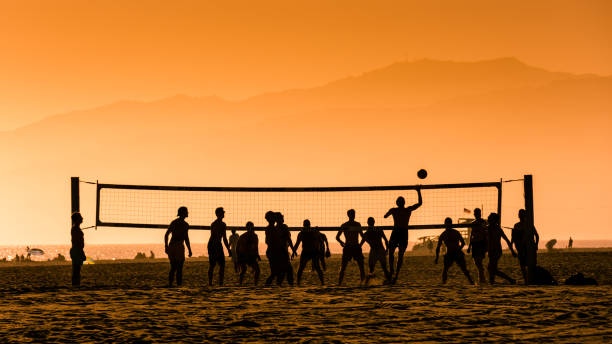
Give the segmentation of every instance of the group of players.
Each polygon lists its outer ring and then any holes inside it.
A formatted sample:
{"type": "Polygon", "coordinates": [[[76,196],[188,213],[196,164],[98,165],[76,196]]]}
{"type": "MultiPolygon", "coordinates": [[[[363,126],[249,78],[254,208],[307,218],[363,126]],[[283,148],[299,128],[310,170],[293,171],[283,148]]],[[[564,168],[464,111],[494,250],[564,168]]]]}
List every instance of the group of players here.
{"type": "MultiPolygon", "coordinates": [[[[394,224],[389,241],[382,229],[375,227],[375,218],[369,217],[367,221],[367,229],[363,231],[361,224],[355,220],[355,209],[347,210],[348,220],[340,226],[336,239],[343,248],[338,284],[342,285],[346,267],[351,260],[355,260],[359,268],[361,282],[366,284],[374,272],[376,263],[380,263],[387,284],[396,284],[408,244],[408,225],[411,214],[422,205],[421,191],[417,188],[418,202],[406,208],[404,197],[398,197],[396,203],[397,207],[391,208],[383,217],[393,216],[394,224]],[[370,246],[369,261],[369,273],[366,278],[362,248],[365,242],[370,246]],[[395,250],[398,250],[397,265],[394,270],[395,250]]],[[[309,219],[305,220],[294,244],[282,213],[269,211],[264,215],[268,224],[265,229],[266,254],[270,267],[270,275],[264,284],[269,285],[275,281],[280,286],[285,279],[292,286],[294,282],[294,273],[291,261],[297,254],[298,248],[302,245],[296,283],[300,285],[303,272],[308,262],[312,262],[312,269],[317,273],[320,283],[324,284],[325,259],[331,255],[326,235],[311,226],[309,219]]],[[[527,267],[535,267],[539,236],[524,210],[519,211],[519,221],[512,230],[512,241],[508,240],[501,227],[497,213],[491,213],[486,222],[482,217],[481,210],[477,208],[474,212],[475,220],[470,224],[471,230],[467,253],[471,253],[477,269],[480,283],[486,283],[483,261],[487,253],[489,257],[489,282],[493,284],[497,275],[513,284],[517,282],[498,269],[498,262],[502,254],[501,239],[505,240],[513,256],[518,256],[522,273],[527,285],[529,279],[527,267]]],[[[209,260],[208,283],[213,284],[214,269],[218,266],[220,286],[224,283],[225,260],[224,246],[232,260],[241,285],[248,267],[254,271],[254,283],[258,283],[260,271],[259,239],[252,222],[246,222],[246,232],[239,236],[233,228],[229,241],[227,237],[227,226],[223,221],[226,212],[220,207],[215,210],[216,220],[211,224],[208,251],[209,260]]],[[[176,277],[176,285],[182,285],[182,272],[187,246],[189,258],[192,254],[188,232],[189,226],[185,219],[189,216],[187,207],[179,207],[176,219],[171,222],[164,238],[166,252],[170,262],[169,283],[171,287],[176,277]]],[[[454,263],[458,264],[470,283],[474,283],[467,269],[463,251],[465,242],[461,234],[454,229],[451,218],[445,218],[445,231],[440,235],[436,251],[435,263],[438,262],[441,245],[446,247],[442,280],[446,283],[448,270],[454,263]]],[[[73,222],[72,235],[73,284],[77,286],[80,282],[80,266],[84,260],[82,232],[79,227],[83,219],[78,212],[72,215],[73,222]]]]}
{"type": "MultiPolygon", "coordinates": [[[[393,216],[394,227],[389,241],[382,229],[374,227],[375,221],[373,217],[368,218],[368,227],[364,233],[360,223],[355,220],[355,209],[347,210],[348,221],[342,224],[335,238],[343,248],[342,260],[338,284],[342,285],[346,267],[351,260],[355,260],[359,266],[361,281],[366,283],[373,272],[378,261],[385,273],[385,283],[396,283],[403,261],[403,257],[408,245],[408,225],[411,213],[422,205],[421,191],[417,188],[418,202],[406,208],[404,197],[399,197],[396,202],[397,207],[390,209],[384,217],[393,216]],[[364,256],[361,248],[365,242],[370,246],[369,265],[370,274],[366,277],[364,266],[364,256]],[[397,268],[394,269],[395,253],[398,249],[397,268]],[[389,268],[387,268],[387,252],[388,254],[389,268]]],[[[302,246],[296,284],[300,284],[303,272],[308,263],[312,262],[312,266],[323,286],[324,282],[325,258],[330,256],[329,244],[326,236],[317,229],[312,227],[308,219],[304,220],[303,226],[294,245],[282,213],[269,211],[264,215],[268,224],[265,229],[266,254],[270,267],[270,275],[264,284],[269,285],[275,281],[280,286],[285,279],[292,286],[294,282],[294,273],[291,261],[297,254],[298,248],[302,246]]],[[[235,271],[239,273],[239,282],[241,285],[248,267],[253,268],[255,284],[259,281],[260,271],[259,240],[252,222],[246,222],[246,232],[239,236],[233,230],[229,241],[227,237],[227,226],[223,221],[225,210],[220,207],[215,210],[216,220],[210,225],[210,238],[207,246],[209,259],[208,284],[213,285],[214,268],[219,267],[219,285],[224,283],[225,259],[224,246],[234,263],[235,271]]],[[[169,285],[173,284],[176,275],[176,285],[182,284],[182,268],[185,258],[185,245],[188,250],[188,256],[192,256],[188,233],[189,226],[185,220],[188,216],[188,208],[180,207],[176,218],[170,225],[165,235],[165,249],[170,261],[169,285]]]]}

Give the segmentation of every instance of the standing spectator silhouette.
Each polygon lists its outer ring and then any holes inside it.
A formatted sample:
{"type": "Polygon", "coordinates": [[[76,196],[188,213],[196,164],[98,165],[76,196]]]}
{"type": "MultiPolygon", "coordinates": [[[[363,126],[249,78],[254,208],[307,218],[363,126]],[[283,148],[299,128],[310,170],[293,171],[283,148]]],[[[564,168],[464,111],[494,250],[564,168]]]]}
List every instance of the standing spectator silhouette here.
{"type": "Polygon", "coordinates": [[[339,280],[338,285],[342,285],[343,277],[344,279],[345,270],[349,262],[354,259],[357,263],[360,271],[360,280],[362,284],[365,280],[364,263],[364,258],[360,242],[360,237],[363,238],[363,234],[360,223],[355,221],[355,209],[351,209],[346,212],[349,220],[341,225],[340,229],[336,235],[336,239],[343,248],[340,273],[339,274],[339,280]],[[341,237],[343,234],[346,241],[342,241],[341,237]]]}
{"type": "Polygon", "coordinates": [[[485,271],[484,270],[483,261],[485,257],[488,245],[487,232],[487,222],[482,218],[481,209],[475,207],[474,212],[475,220],[470,225],[471,230],[467,252],[468,253],[472,252],[472,257],[477,268],[480,284],[486,283],[485,271]]]}
{"type": "Polygon", "coordinates": [[[81,267],[86,259],[84,251],[84,235],[80,226],[83,222],[83,218],[79,212],[74,212],[71,216],[72,223],[71,234],[71,244],[70,255],[72,262],[72,286],[79,286],[81,278],[81,267]]]}
{"type": "Polygon", "coordinates": [[[209,285],[212,286],[213,280],[214,269],[216,265],[219,265],[219,285],[224,285],[225,254],[223,248],[224,244],[230,256],[232,255],[226,234],[227,225],[222,221],[224,217],[225,212],[222,207],[218,207],[215,211],[217,218],[211,225],[210,237],[208,244],[209,265],[208,276],[209,285]]]}
{"type": "Polygon", "coordinates": [[[403,258],[408,245],[408,229],[409,221],[412,211],[418,209],[422,204],[422,197],[420,187],[416,189],[418,196],[418,202],[409,207],[405,207],[405,199],[401,196],[397,198],[396,202],[397,208],[392,208],[383,216],[386,218],[391,215],[394,221],[394,225],[389,242],[389,268],[392,276],[394,272],[394,254],[396,247],[398,250],[398,255],[397,268],[392,283],[396,283],[403,262],[403,258]]]}
{"type": "Polygon", "coordinates": [[[188,216],[188,209],[185,207],[179,207],[177,214],[177,219],[173,220],[166,231],[164,239],[165,247],[165,251],[167,254],[170,261],[171,268],[169,274],[169,286],[172,286],[175,273],[177,286],[182,286],[182,272],[185,259],[185,243],[187,245],[189,258],[192,256],[192,251],[190,246],[190,242],[188,234],[189,225],[185,220],[188,216]],[[169,235],[172,235],[169,243],[168,241],[169,235]]]}
{"type": "Polygon", "coordinates": [[[568,247],[570,250],[573,246],[573,240],[571,236],[570,235],[568,243],[568,247]]]}
{"type": "Polygon", "coordinates": [[[532,279],[535,272],[535,268],[537,264],[537,248],[539,241],[539,236],[535,227],[531,224],[525,209],[521,209],[518,214],[519,218],[519,222],[515,224],[513,228],[511,241],[516,249],[522,274],[526,285],[529,284],[532,279]]]}
{"type": "Polygon", "coordinates": [[[470,284],[474,284],[474,283],[467,269],[464,255],[461,249],[466,245],[462,236],[457,230],[452,228],[452,219],[447,217],[444,222],[445,226],[445,230],[439,237],[436,253],[435,264],[438,263],[439,254],[441,245],[443,242],[447,250],[444,256],[444,264],[442,278],[442,282],[446,284],[448,271],[453,263],[457,263],[468,280],[470,284]]]}
{"type": "Polygon", "coordinates": [[[516,281],[498,269],[498,262],[502,255],[501,239],[505,240],[513,256],[517,257],[516,254],[512,247],[511,243],[501,228],[499,221],[499,217],[497,213],[491,213],[488,218],[488,226],[487,230],[488,234],[488,250],[489,262],[488,267],[490,284],[494,284],[496,275],[506,279],[510,284],[515,284],[516,281]]]}

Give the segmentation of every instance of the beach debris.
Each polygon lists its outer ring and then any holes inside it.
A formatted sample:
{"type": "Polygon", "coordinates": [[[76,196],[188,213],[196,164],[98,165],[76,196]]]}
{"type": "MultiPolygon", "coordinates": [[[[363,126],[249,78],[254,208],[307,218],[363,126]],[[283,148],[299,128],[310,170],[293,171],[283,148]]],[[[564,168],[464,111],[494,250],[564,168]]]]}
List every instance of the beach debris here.
{"type": "Polygon", "coordinates": [[[229,324],[229,326],[234,326],[253,327],[260,327],[261,325],[256,322],[250,320],[242,319],[244,320],[237,321],[229,324]]]}
{"type": "Polygon", "coordinates": [[[85,261],[82,263],[85,265],[91,265],[95,264],[95,262],[93,258],[91,257],[87,257],[85,261]]]}

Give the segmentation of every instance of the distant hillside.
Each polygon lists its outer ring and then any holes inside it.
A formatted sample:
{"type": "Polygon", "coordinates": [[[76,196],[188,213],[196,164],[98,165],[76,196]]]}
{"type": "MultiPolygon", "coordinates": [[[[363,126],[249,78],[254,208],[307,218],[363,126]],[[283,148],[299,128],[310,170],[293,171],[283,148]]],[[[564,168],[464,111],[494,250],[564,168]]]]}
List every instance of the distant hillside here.
{"type": "Polygon", "coordinates": [[[536,174],[538,221],[547,237],[563,237],[580,227],[585,216],[603,227],[612,225],[607,210],[612,208],[612,182],[607,180],[612,164],[612,123],[612,78],[555,73],[528,66],[514,59],[462,63],[426,60],[400,63],[315,88],[266,94],[238,102],[231,102],[211,97],[176,96],[152,102],[123,101],[93,109],[57,115],[11,132],[0,133],[0,184],[3,194],[0,198],[1,229],[11,244],[35,228],[49,228],[48,236],[37,241],[65,242],[67,234],[68,176],[75,175],[113,182],[159,184],[226,185],[342,185],[415,183],[414,171],[425,166],[432,173],[427,182],[495,180],[530,173],[536,174]]]}

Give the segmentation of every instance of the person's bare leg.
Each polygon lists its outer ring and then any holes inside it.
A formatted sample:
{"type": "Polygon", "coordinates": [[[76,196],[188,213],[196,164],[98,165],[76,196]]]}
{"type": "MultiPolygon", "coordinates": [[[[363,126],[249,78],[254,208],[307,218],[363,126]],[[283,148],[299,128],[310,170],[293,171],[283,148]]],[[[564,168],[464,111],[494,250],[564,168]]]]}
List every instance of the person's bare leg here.
{"type": "Polygon", "coordinates": [[[483,259],[481,258],[474,258],[474,261],[478,271],[479,280],[480,284],[482,284],[486,283],[485,270],[484,272],[483,259]]]}
{"type": "Polygon", "coordinates": [[[521,265],[520,267],[524,280],[525,285],[528,285],[529,283],[528,278],[527,267],[525,265],[521,265]]]}
{"type": "Polygon", "coordinates": [[[391,281],[392,277],[392,276],[387,268],[386,261],[385,257],[380,257],[380,264],[384,273],[386,282],[388,283],[391,281]]]}
{"type": "Polygon", "coordinates": [[[213,261],[209,261],[209,265],[208,276],[209,286],[212,286],[213,284],[213,280],[214,268],[216,264],[216,262],[214,259],[213,261]]]}
{"type": "Polygon", "coordinates": [[[173,280],[174,280],[174,276],[176,271],[176,263],[173,261],[171,261],[170,264],[171,264],[171,268],[169,274],[169,286],[172,286],[173,280]]]}
{"type": "Polygon", "coordinates": [[[389,249],[389,270],[391,275],[395,274],[394,273],[394,262],[395,246],[391,246],[389,249]]]}
{"type": "Polygon", "coordinates": [[[362,259],[358,261],[358,264],[360,272],[360,283],[363,284],[365,280],[365,272],[364,263],[363,259],[362,259]]]}
{"type": "MultiPolygon", "coordinates": [[[[297,285],[300,286],[302,277],[303,271],[307,264],[307,260],[305,259],[300,259],[300,261],[297,273],[297,285]]],[[[316,261],[314,258],[312,261],[312,262],[313,269],[316,263],[316,261]]]]}
{"type": "Polygon", "coordinates": [[[319,279],[321,283],[321,285],[324,285],[324,281],[323,270],[322,272],[320,265],[319,267],[319,263],[317,259],[313,259],[313,264],[318,275],[319,279]]]}
{"type": "Polygon", "coordinates": [[[219,264],[219,285],[222,286],[223,286],[224,282],[224,271],[225,265],[224,261],[220,261],[219,264]]]}
{"type": "Polygon", "coordinates": [[[442,282],[444,285],[447,281],[447,278],[448,270],[450,266],[446,266],[446,264],[443,269],[442,278],[442,282]]]}
{"type": "Polygon", "coordinates": [[[177,263],[176,278],[177,286],[179,286],[179,288],[182,284],[182,278],[183,274],[182,273],[184,261],[178,261],[177,263]]]}
{"type": "Polygon", "coordinates": [[[468,280],[470,284],[474,285],[474,283],[465,264],[460,264],[460,267],[464,274],[468,280]]]}
{"type": "Polygon", "coordinates": [[[395,277],[394,277],[392,282],[395,284],[396,283],[399,276],[400,270],[403,263],[403,259],[405,251],[405,249],[401,248],[400,248],[398,252],[397,268],[395,272],[395,277]]]}
{"type": "Polygon", "coordinates": [[[246,268],[247,268],[246,264],[241,264],[240,266],[239,281],[239,285],[242,285],[244,277],[246,272],[246,268]]]}
{"type": "Polygon", "coordinates": [[[346,267],[348,263],[348,261],[342,260],[341,267],[339,274],[339,280],[338,285],[341,287],[344,276],[346,267]]]}
{"type": "Polygon", "coordinates": [[[254,284],[257,285],[258,283],[259,278],[260,274],[260,270],[259,265],[256,261],[254,265],[253,264],[254,272],[254,284]]]}

